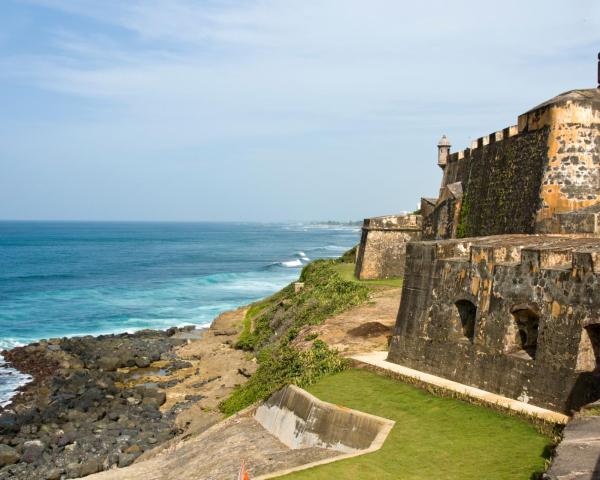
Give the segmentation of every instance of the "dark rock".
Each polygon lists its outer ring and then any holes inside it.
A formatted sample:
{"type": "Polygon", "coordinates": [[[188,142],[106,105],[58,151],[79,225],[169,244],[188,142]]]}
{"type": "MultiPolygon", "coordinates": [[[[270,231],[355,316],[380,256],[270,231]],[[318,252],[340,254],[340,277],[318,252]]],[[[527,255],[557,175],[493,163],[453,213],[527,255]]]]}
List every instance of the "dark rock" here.
{"type": "Polygon", "coordinates": [[[76,432],[74,431],[68,431],[63,434],[63,435],[58,438],[57,445],[60,447],[64,447],[64,446],[74,442],[76,440],[77,436],[76,432]]]}
{"type": "Polygon", "coordinates": [[[96,363],[97,367],[105,371],[114,371],[121,366],[121,359],[117,357],[113,356],[106,356],[99,359],[96,363]]]}
{"type": "Polygon", "coordinates": [[[0,434],[7,434],[13,432],[17,432],[20,430],[20,426],[15,415],[11,414],[4,414],[0,416],[0,434]]]}
{"type": "Polygon", "coordinates": [[[135,360],[135,365],[139,368],[145,368],[149,366],[150,364],[151,363],[149,358],[144,356],[145,357],[137,357],[135,360]]]}

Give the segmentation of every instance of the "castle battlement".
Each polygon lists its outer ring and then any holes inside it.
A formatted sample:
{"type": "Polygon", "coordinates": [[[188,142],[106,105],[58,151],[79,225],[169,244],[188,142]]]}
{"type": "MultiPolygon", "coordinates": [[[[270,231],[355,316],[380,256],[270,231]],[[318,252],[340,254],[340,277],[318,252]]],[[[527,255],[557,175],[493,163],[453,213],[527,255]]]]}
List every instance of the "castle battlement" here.
{"type": "Polygon", "coordinates": [[[591,235],[600,235],[600,216],[588,214],[584,217],[565,217],[563,215],[581,211],[600,204],[600,162],[597,157],[600,146],[600,89],[589,89],[566,92],[518,116],[518,123],[472,141],[470,147],[450,154],[450,141],[444,136],[438,145],[438,164],[444,171],[437,203],[424,220],[424,238],[448,238],[515,233],[585,233],[591,235]]]}
{"type": "Polygon", "coordinates": [[[549,235],[507,235],[501,236],[421,242],[423,245],[434,245],[433,256],[436,260],[468,263],[477,266],[483,263],[489,266],[500,265],[527,268],[531,270],[569,270],[574,273],[586,271],[600,273],[600,240],[589,237],[549,235]]]}

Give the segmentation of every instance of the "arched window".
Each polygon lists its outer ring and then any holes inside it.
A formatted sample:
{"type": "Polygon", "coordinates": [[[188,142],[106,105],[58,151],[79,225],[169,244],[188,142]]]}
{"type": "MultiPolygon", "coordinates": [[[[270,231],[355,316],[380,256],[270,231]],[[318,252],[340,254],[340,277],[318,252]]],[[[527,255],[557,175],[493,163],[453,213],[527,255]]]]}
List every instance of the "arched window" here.
{"type": "Polygon", "coordinates": [[[463,336],[473,343],[475,333],[475,325],[477,310],[476,306],[468,300],[458,300],[455,304],[460,320],[463,336]]]}
{"type": "Polygon", "coordinates": [[[514,319],[512,345],[509,346],[509,350],[515,354],[527,359],[535,359],[537,348],[539,321],[539,314],[532,308],[526,307],[513,309],[512,314],[514,319]]]}
{"type": "Polygon", "coordinates": [[[591,372],[600,370],[600,324],[592,324],[585,327],[582,331],[577,360],[577,365],[576,369],[579,371],[586,371],[591,372]]]}

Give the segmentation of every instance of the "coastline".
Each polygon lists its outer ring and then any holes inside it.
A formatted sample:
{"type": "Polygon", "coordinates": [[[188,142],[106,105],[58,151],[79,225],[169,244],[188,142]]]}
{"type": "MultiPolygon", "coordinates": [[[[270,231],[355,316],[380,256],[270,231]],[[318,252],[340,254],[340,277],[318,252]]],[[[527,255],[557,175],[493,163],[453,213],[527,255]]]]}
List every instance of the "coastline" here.
{"type": "Polygon", "coordinates": [[[117,466],[124,467],[142,457],[146,458],[178,436],[201,432],[223,418],[216,405],[237,386],[244,382],[256,368],[254,361],[233,346],[241,331],[246,306],[218,315],[208,328],[198,330],[192,327],[172,328],[165,330],[145,330],[129,333],[44,340],[3,352],[9,364],[30,375],[32,380],[20,388],[18,393],[6,407],[0,409],[0,468],[10,464],[0,472],[0,479],[53,479],[81,477],[117,466]]]}

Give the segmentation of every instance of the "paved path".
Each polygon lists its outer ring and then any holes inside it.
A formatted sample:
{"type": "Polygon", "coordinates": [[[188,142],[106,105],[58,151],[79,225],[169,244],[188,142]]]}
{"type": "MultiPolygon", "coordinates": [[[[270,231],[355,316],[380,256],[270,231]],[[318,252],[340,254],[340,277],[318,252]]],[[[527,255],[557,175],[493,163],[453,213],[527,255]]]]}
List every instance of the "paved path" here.
{"type": "Polygon", "coordinates": [[[369,353],[351,356],[351,358],[357,361],[371,366],[377,369],[389,372],[398,376],[417,380],[424,383],[433,385],[442,389],[455,392],[468,396],[481,402],[500,407],[542,419],[551,423],[564,424],[568,423],[569,417],[563,414],[542,408],[512,399],[433,375],[408,368],[401,365],[386,361],[387,355],[387,351],[379,351],[369,353]]]}
{"type": "Polygon", "coordinates": [[[545,477],[550,480],[600,480],[600,416],[577,416],[566,426],[563,432],[563,439],[558,447],[551,466],[545,477]]]}

